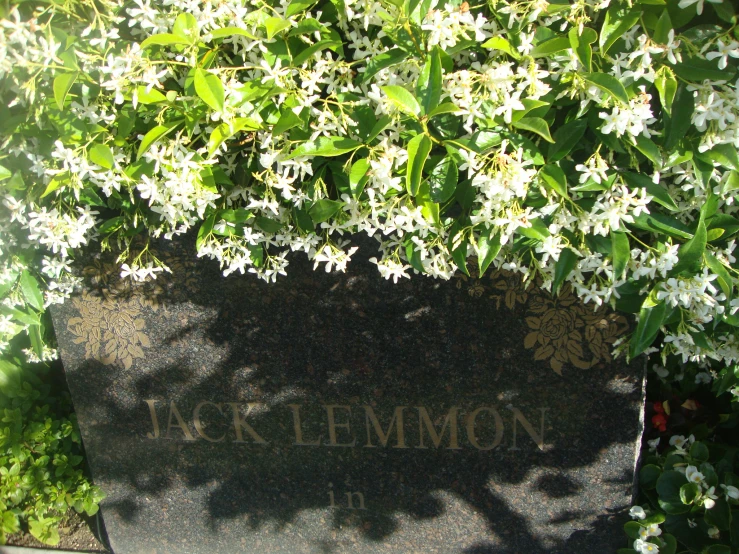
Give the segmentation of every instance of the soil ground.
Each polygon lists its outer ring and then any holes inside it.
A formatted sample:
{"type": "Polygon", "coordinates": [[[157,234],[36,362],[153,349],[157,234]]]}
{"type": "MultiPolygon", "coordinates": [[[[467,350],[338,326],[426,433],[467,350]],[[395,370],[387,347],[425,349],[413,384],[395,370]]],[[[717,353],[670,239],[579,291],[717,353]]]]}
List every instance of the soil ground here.
{"type": "Polygon", "coordinates": [[[59,544],[53,547],[42,543],[36,539],[28,532],[21,532],[8,536],[7,545],[51,549],[55,549],[107,554],[109,552],[98,538],[97,520],[95,517],[89,518],[83,518],[73,510],[69,511],[59,527],[60,540],[59,544]]]}

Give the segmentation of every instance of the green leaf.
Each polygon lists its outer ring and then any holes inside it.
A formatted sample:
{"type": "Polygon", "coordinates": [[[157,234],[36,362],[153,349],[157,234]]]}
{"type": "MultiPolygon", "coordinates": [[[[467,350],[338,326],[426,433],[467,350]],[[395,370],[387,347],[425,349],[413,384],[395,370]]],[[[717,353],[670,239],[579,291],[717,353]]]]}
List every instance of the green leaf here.
{"type": "Polygon", "coordinates": [[[611,2],[606,14],[599,38],[600,54],[605,55],[613,44],[626,32],[633,28],[635,24],[639,21],[642,9],[638,6],[631,7],[630,3],[622,1],[611,2]]]}
{"type": "Polygon", "coordinates": [[[694,109],[694,99],[693,92],[689,91],[685,84],[680,84],[677,89],[672,106],[672,115],[665,118],[665,122],[664,141],[663,146],[666,151],[671,151],[686,134],[691,125],[691,119],[694,109]]]}
{"type": "Polygon", "coordinates": [[[709,157],[712,161],[717,163],[724,167],[735,171],[739,170],[739,155],[736,148],[731,144],[719,144],[704,153],[703,154],[709,157]]]}
{"type": "Polygon", "coordinates": [[[182,123],[181,121],[176,123],[170,123],[163,125],[159,125],[149,130],[144,136],[139,146],[137,154],[137,160],[141,158],[157,140],[165,136],[171,132],[182,123]]]}
{"type": "Polygon", "coordinates": [[[611,235],[612,257],[614,272],[614,279],[622,279],[625,274],[628,262],[631,256],[628,237],[626,233],[611,230],[611,235]]]}
{"type": "Polygon", "coordinates": [[[662,66],[657,72],[654,82],[659,94],[661,105],[668,115],[671,115],[672,106],[677,89],[678,84],[671,69],[666,66],[662,66]]]}
{"type": "Polygon", "coordinates": [[[700,462],[706,462],[709,457],[709,451],[707,446],[703,443],[699,441],[695,441],[691,446],[689,451],[691,458],[700,462]]]}
{"type": "Polygon", "coordinates": [[[110,147],[104,144],[95,144],[89,149],[88,156],[91,162],[106,169],[111,169],[114,167],[115,163],[114,157],[110,147]]]}
{"type": "Polygon", "coordinates": [[[552,289],[552,294],[556,296],[565,280],[577,264],[579,258],[575,252],[570,248],[563,248],[557,261],[555,267],[552,289]]]}
{"type": "Polygon", "coordinates": [[[720,496],[715,502],[715,506],[711,509],[705,511],[705,520],[708,525],[712,525],[723,531],[729,530],[731,524],[732,516],[731,508],[727,501],[725,496],[720,496]]]}
{"type": "Polygon", "coordinates": [[[545,57],[570,48],[570,40],[566,37],[557,36],[548,40],[546,40],[538,44],[531,50],[530,55],[535,58],[538,57],[545,57]]]}
{"type": "Polygon", "coordinates": [[[634,217],[634,221],[631,225],[640,229],[646,230],[658,234],[665,234],[673,238],[690,239],[693,235],[689,228],[678,220],[655,212],[651,214],[640,213],[639,215],[634,217]]]}
{"type": "Polygon", "coordinates": [[[516,228],[515,232],[523,236],[537,240],[543,240],[551,235],[546,224],[542,220],[541,218],[537,218],[529,220],[530,226],[526,227],[521,226],[516,228]]]}
{"type": "Polygon", "coordinates": [[[695,483],[685,483],[680,489],[680,499],[682,503],[688,505],[693,503],[700,493],[700,486],[695,483]]]}
{"type": "Polygon", "coordinates": [[[541,167],[539,174],[545,186],[549,189],[554,191],[561,196],[568,199],[567,180],[564,172],[557,164],[548,164],[541,167]]]}
{"type": "Polygon", "coordinates": [[[0,181],[2,181],[10,178],[12,175],[11,171],[9,170],[5,167],[1,165],[0,166],[0,181]]]}
{"type": "Polygon", "coordinates": [[[219,39],[237,35],[256,40],[256,37],[251,33],[244,29],[236,27],[223,27],[225,28],[214,29],[210,33],[213,39],[219,39]]]}
{"type": "Polygon", "coordinates": [[[26,301],[36,310],[43,311],[44,305],[43,294],[42,294],[37,280],[28,270],[24,270],[20,276],[19,282],[21,290],[26,301]]]}
{"type": "Polygon", "coordinates": [[[661,168],[664,162],[658,146],[651,140],[640,135],[634,139],[636,149],[638,150],[658,168],[661,168]]]}
{"type": "Polygon", "coordinates": [[[303,12],[307,10],[314,4],[316,3],[316,0],[291,0],[285,12],[285,17],[289,18],[295,15],[303,12]]]}
{"type": "Polygon", "coordinates": [[[735,71],[731,65],[722,70],[718,68],[716,62],[696,57],[691,57],[686,54],[682,56],[683,61],[677,64],[671,66],[676,75],[682,79],[689,81],[700,82],[707,79],[714,81],[727,81],[733,78],[735,71]]]}
{"type": "Polygon", "coordinates": [[[39,359],[43,359],[43,339],[41,333],[41,325],[30,325],[26,330],[28,336],[32,347],[34,351],[39,359]]]}
{"type": "Polygon", "coordinates": [[[424,133],[415,136],[408,142],[407,149],[408,155],[406,181],[406,189],[411,196],[415,196],[418,192],[420,187],[423,167],[431,150],[432,144],[430,140],[424,133]]]}
{"type": "Polygon", "coordinates": [[[322,136],[314,141],[302,143],[292,152],[285,159],[291,159],[302,156],[321,157],[335,157],[357,149],[363,144],[359,142],[348,138],[335,136],[329,137],[322,136]]]}
{"type": "Polygon", "coordinates": [[[167,101],[167,97],[159,91],[153,88],[147,92],[147,87],[143,86],[137,86],[135,93],[138,103],[142,105],[146,105],[158,103],[167,101]]]}
{"type": "Polygon", "coordinates": [[[358,160],[352,165],[349,176],[349,184],[352,195],[355,199],[359,199],[369,178],[367,174],[370,167],[369,159],[363,158],[358,160]]]}
{"type": "Polygon", "coordinates": [[[598,37],[597,32],[591,28],[583,26],[582,33],[578,33],[578,27],[572,27],[568,34],[568,38],[571,47],[584,67],[589,73],[592,69],[591,65],[592,57],[592,49],[590,45],[596,41],[598,37]]]}
{"type": "Polygon", "coordinates": [[[179,45],[188,46],[192,44],[191,41],[177,35],[169,33],[159,33],[161,34],[156,34],[149,37],[142,42],[140,46],[142,50],[143,50],[155,45],[160,46],[179,45]]]}
{"type": "Polygon", "coordinates": [[[284,19],[280,17],[270,17],[265,20],[264,25],[267,36],[268,39],[272,39],[275,35],[285,29],[289,28],[291,25],[290,21],[284,19]]]}
{"type": "Polygon", "coordinates": [[[263,231],[269,233],[277,233],[282,229],[283,225],[281,222],[264,216],[256,217],[254,222],[257,227],[263,231]]]}
{"type": "Polygon", "coordinates": [[[78,72],[73,72],[69,73],[61,73],[54,78],[53,87],[54,98],[59,109],[63,111],[66,97],[78,76],[78,72]]]}
{"type": "Polygon", "coordinates": [[[678,251],[678,262],[672,269],[672,274],[677,274],[683,272],[694,274],[700,271],[707,241],[707,230],[702,216],[701,216],[694,236],[688,241],[681,245],[678,251]]]}
{"type": "Polygon", "coordinates": [[[429,54],[418,78],[416,86],[416,95],[420,103],[422,114],[428,114],[430,111],[438,106],[441,95],[442,85],[442,69],[439,50],[436,46],[429,54]]]}
{"type": "Polygon", "coordinates": [[[663,301],[651,307],[642,307],[639,314],[639,319],[636,331],[632,335],[629,345],[629,355],[632,359],[639,355],[652,345],[659,331],[666,314],[666,303],[663,301]]]}
{"type": "Polygon", "coordinates": [[[586,73],[581,75],[585,80],[624,104],[628,104],[629,100],[628,95],[624,87],[618,79],[606,73],[586,73]]]}
{"type": "Polygon", "coordinates": [[[223,85],[221,81],[217,76],[207,72],[200,68],[196,68],[194,74],[194,82],[195,90],[198,96],[204,102],[212,109],[218,112],[224,112],[224,102],[225,94],[223,85]]]}
{"type": "Polygon", "coordinates": [[[715,274],[718,276],[718,283],[722,291],[727,298],[727,301],[730,301],[733,295],[733,280],[724,264],[710,252],[707,249],[704,253],[704,260],[706,264],[711,270],[715,274]]]}
{"type": "Polygon", "coordinates": [[[312,56],[323,49],[337,47],[342,45],[341,42],[333,40],[322,40],[301,50],[298,54],[294,56],[292,63],[294,67],[299,67],[308,60],[312,58],[312,56]]]}
{"type": "Polygon", "coordinates": [[[198,41],[200,32],[198,27],[196,18],[191,13],[181,13],[176,19],[173,28],[173,34],[182,38],[188,42],[188,44],[194,44],[198,41]]]}
{"type": "Polygon", "coordinates": [[[196,242],[196,250],[200,250],[205,241],[211,233],[214,225],[215,224],[216,212],[213,212],[203,221],[198,231],[196,242]]]}
{"type": "Polygon", "coordinates": [[[662,474],[657,481],[656,488],[659,499],[665,502],[676,503],[681,502],[680,493],[682,486],[688,483],[687,479],[684,474],[674,470],[670,470],[662,473],[662,474]]]}
{"type": "Polygon", "coordinates": [[[554,140],[551,137],[548,124],[544,119],[536,117],[525,117],[517,121],[512,122],[512,126],[517,128],[535,133],[539,135],[547,141],[554,144],[554,140]]]}
{"type": "Polygon", "coordinates": [[[369,134],[365,140],[366,143],[370,143],[373,140],[392,122],[392,118],[388,115],[383,115],[375,124],[371,130],[369,134]]]}
{"type": "Polygon", "coordinates": [[[285,109],[277,123],[273,126],[272,131],[273,136],[278,136],[293,128],[304,124],[303,120],[290,109],[285,109]]]}
{"type": "Polygon", "coordinates": [[[261,124],[250,118],[236,118],[231,124],[225,123],[220,124],[214,129],[209,138],[208,147],[208,157],[212,156],[224,141],[239,132],[246,130],[257,130],[261,128],[261,124]]]}
{"type": "Polygon", "coordinates": [[[415,201],[416,205],[422,208],[422,213],[425,219],[434,226],[440,226],[440,206],[431,199],[429,192],[429,186],[428,181],[422,182],[418,193],[415,197],[415,201]]]}
{"type": "Polygon", "coordinates": [[[478,259],[479,275],[481,278],[487,269],[497,256],[500,251],[502,246],[500,240],[500,233],[495,231],[492,227],[485,227],[481,232],[476,242],[476,250],[478,259]]]}
{"type": "Polygon", "coordinates": [[[429,176],[430,196],[434,202],[442,204],[449,200],[454,194],[458,181],[458,171],[457,164],[450,156],[446,156],[436,165],[429,176]]]}
{"type": "Polygon", "coordinates": [[[402,87],[395,85],[382,86],[382,90],[391,101],[395,105],[403,112],[413,116],[418,117],[421,111],[420,105],[411,93],[402,87]]]}
{"type": "Polygon", "coordinates": [[[42,199],[58,189],[70,184],[71,180],[70,178],[70,174],[67,170],[54,176],[47,185],[44,191],[41,196],[42,199]]]}
{"type": "Polygon", "coordinates": [[[662,472],[661,468],[659,466],[652,464],[647,464],[642,467],[639,474],[639,483],[643,490],[651,490],[655,488],[658,479],[662,472]]]}
{"type": "Polygon", "coordinates": [[[648,195],[652,196],[657,203],[672,211],[679,211],[679,208],[666,189],[659,184],[655,184],[652,179],[644,175],[626,171],[622,175],[624,181],[633,189],[640,188],[644,188],[648,195]]]}
{"type": "Polygon", "coordinates": [[[448,102],[437,106],[428,113],[429,118],[439,115],[450,113],[455,113],[461,110],[453,103],[448,102]]]}
{"type": "Polygon", "coordinates": [[[361,76],[360,83],[366,83],[376,74],[383,69],[397,64],[405,60],[409,54],[405,51],[399,48],[395,48],[371,58],[366,65],[365,71],[361,76]]]}
{"type": "Polygon", "coordinates": [[[640,531],[644,528],[636,521],[630,521],[624,524],[624,530],[627,536],[631,539],[636,539],[640,538],[640,531]]]}
{"type": "Polygon", "coordinates": [[[549,145],[547,157],[551,163],[556,162],[566,157],[581,140],[587,128],[587,120],[583,119],[577,119],[567,123],[555,130],[553,135],[554,143],[549,145]]]}
{"type": "Polygon", "coordinates": [[[517,50],[511,45],[509,41],[501,36],[497,36],[489,39],[481,45],[484,48],[503,51],[504,52],[512,57],[517,60],[521,57],[517,50]]]}
{"type": "Polygon", "coordinates": [[[121,228],[124,222],[124,216],[117,216],[107,220],[98,228],[98,232],[103,235],[111,233],[121,228]]]}
{"type": "Polygon", "coordinates": [[[309,210],[309,214],[314,223],[317,224],[326,221],[332,217],[344,206],[344,202],[328,199],[320,199],[314,203],[312,207],[309,210]]]}

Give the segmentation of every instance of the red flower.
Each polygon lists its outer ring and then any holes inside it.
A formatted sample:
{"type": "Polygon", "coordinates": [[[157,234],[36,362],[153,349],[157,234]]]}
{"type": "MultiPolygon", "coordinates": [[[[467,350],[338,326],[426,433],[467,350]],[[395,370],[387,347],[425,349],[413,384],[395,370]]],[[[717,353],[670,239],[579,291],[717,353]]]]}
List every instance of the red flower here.
{"type": "Polygon", "coordinates": [[[654,428],[657,428],[661,432],[666,431],[667,419],[663,413],[656,413],[652,418],[652,424],[654,428]]]}

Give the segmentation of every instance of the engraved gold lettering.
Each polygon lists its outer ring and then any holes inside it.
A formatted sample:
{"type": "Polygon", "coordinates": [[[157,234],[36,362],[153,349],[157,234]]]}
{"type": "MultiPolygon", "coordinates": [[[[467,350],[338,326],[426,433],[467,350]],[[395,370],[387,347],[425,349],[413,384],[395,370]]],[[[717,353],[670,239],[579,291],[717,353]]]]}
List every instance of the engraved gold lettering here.
{"type": "Polygon", "coordinates": [[[512,445],[508,450],[516,450],[520,449],[516,446],[517,428],[517,422],[520,422],[529,435],[535,442],[540,450],[544,450],[544,419],[547,408],[540,408],[541,414],[541,430],[540,434],[537,434],[530,422],[526,419],[520,410],[514,407],[509,405],[508,409],[512,411],[514,415],[513,424],[513,438],[512,445]]]}
{"type": "Polygon", "coordinates": [[[242,415],[239,403],[230,402],[227,404],[231,407],[233,414],[233,421],[236,438],[236,443],[241,443],[246,442],[243,438],[242,430],[246,431],[256,443],[263,444],[268,444],[244,419],[249,416],[253,409],[258,404],[252,403],[248,403],[246,416],[242,416],[242,415]]]}
{"type": "Polygon", "coordinates": [[[197,432],[201,437],[210,442],[220,442],[225,439],[226,433],[224,432],[222,436],[216,439],[212,438],[205,433],[204,426],[201,421],[200,416],[200,412],[203,406],[207,404],[214,406],[222,416],[223,412],[220,403],[215,403],[207,401],[204,401],[197,404],[194,409],[193,416],[193,420],[194,426],[197,432]]]}
{"type": "Polygon", "coordinates": [[[419,445],[415,448],[427,448],[424,444],[423,440],[424,430],[424,425],[436,449],[440,446],[442,438],[448,425],[450,429],[450,443],[447,449],[461,449],[458,445],[457,416],[458,407],[453,406],[446,415],[443,422],[441,432],[437,434],[435,427],[425,407],[416,407],[419,414],[419,445]]]}
{"type": "Polygon", "coordinates": [[[336,423],[334,411],[336,409],[343,409],[348,411],[349,419],[351,416],[351,410],[350,406],[340,405],[324,405],[327,412],[329,439],[329,446],[348,447],[352,447],[356,445],[356,438],[353,438],[352,443],[337,443],[336,428],[342,428],[351,433],[351,426],[349,421],[342,423],[336,423]]]}
{"type": "Polygon", "coordinates": [[[170,401],[170,406],[166,438],[170,440],[170,432],[173,427],[178,427],[184,433],[185,440],[190,441],[194,441],[196,440],[192,435],[188,427],[179,412],[174,401],[170,401]],[[172,420],[173,414],[177,422],[174,426],[172,420]]]}
{"type": "Polygon", "coordinates": [[[397,443],[393,448],[409,448],[405,445],[404,436],[404,425],[403,410],[408,406],[400,406],[396,407],[387,429],[387,433],[384,433],[372,407],[365,405],[365,420],[367,435],[367,443],[364,447],[377,447],[372,444],[370,422],[371,422],[375,432],[382,446],[386,447],[394,424],[398,421],[396,427],[397,431],[397,443]]]}
{"type": "Polygon", "coordinates": [[[300,405],[294,404],[288,404],[292,411],[295,437],[295,442],[292,444],[299,446],[319,446],[321,441],[321,435],[315,442],[305,442],[303,439],[300,412],[300,405]]]}
{"type": "Polygon", "coordinates": [[[330,501],[330,508],[334,508],[336,507],[335,502],[334,492],[333,491],[329,491],[330,501]]]}
{"type": "Polygon", "coordinates": [[[504,429],[503,421],[497,410],[487,407],[478,408],[468,415],[466,422],[466,428],[468,440],[477,450],[490,450],[498,446],[502,441],[504,429]],[[481,411],[487,411],[493,414],[495,421],[496,431],[495,438],[492,444],[484,447],[479,444],[475,431],[475,421],[478,415],[481,411]]]}
{"type": "Polygon", "coordinates": [[[366,510],[364,502],[364,495],[360,492],[347,492],[346,494],[348,501],[348,509],[355,509],[353,503],[353,499],[354,495],[358,495],[359,505],[358,510],[366,510]]]}
{"type": "Polygon", "coordinates": [[[147,433],[147,438],[152,439],[158,439],[160,435],[159,423],[155,407],[156,400],[144,400],[148,406],[153,428],[153,433],[151,432],[147,433]]]}

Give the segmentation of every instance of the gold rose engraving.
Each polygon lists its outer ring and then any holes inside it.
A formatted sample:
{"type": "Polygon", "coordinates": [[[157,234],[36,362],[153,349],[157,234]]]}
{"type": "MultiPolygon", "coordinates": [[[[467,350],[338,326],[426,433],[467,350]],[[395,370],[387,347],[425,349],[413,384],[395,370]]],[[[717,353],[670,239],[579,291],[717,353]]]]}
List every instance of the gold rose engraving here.
{"type": "Polygon", "coordinates": [[[541,282],[523,282],[522,274],[498,269],[490,275],[485,282],[473,274],[469,277],[458,274],[457,289],[465,288],[470,296],[478,298],[488,291],[498,310],[503,305],[511,311],[521,304],[525,310],[525,321],[530,331],[524,338],[524,347],[533,350],[534,359],[541,361],[548,360],[551,368],[560,376],[566,365],[588,370],[602,362],[609,362],[613,359],[611,353],[614,343],[628,331],[628,323],[624,317],[611,311],[604,305],[594,310],[591,305],[583,305],[575,295],[569,285],[564,286],[556,298],[540,288],[541,282]]]}
{"type": "Polygon", "coordinates": [[[97,360],[107,365],[120,364],[126,369],[131,367],[134,360],[144,356],[143,348],[150,347],[150,340],[144,331],[145,323],[142,317],[142,298],[119,300],[85,293],[82,297],[72,299],[72,303],[80,313],[80,317],[71,318],[68,322],[68,330],[77,337],[72,341],[78,344],[85,344],[85,357],[97,360]]]}

